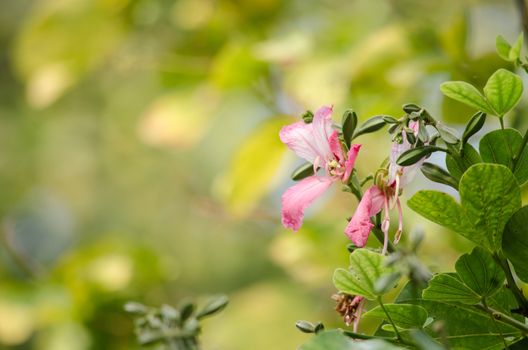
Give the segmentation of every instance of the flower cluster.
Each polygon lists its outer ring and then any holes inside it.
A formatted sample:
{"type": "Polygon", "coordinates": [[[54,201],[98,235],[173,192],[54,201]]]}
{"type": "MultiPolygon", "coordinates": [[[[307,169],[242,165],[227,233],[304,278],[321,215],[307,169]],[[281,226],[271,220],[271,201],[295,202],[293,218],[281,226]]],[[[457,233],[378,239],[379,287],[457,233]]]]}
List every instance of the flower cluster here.
{"type": "MultiPolygon", "coordinates": [[[[315,114],[311,123],[300,121],[284,127],[280,132],[280,140],[300,157],[313,164],[314,175],[305,178],[287,190],[282,197],[282,222],[285,227],[297,231],[302,224],[305,209],[327,190],[333,183],[338,182],[348,185],[351,179],[356,159],[361,148],[361,144],[353,144],[348,147],[340,139],[338,130],[333,128],[331,107],[323,106],[315,114]]],[[[410,131],[416,138],[419,132],[420,122],[411,120],[406,127],[407,131],[403,130],[394,140],[389,158],[388,168],[379,170],[374,180],[374,184],[366,190],[353,216],[344,231],[350,240],[358,247],[364,247],[374,225],[371,218],[383,211],[384,215],[381,227],[385,237],[383,249],[384,254],[387,249],[390,220],[389,211],[397,206],[399,220],[398,230],[395,235],[395,244],[399,240],[402,230],[402,212],[399,197],[402,189],[409,184],[422,163],[423,159],[410,166],[401,166],[396,163],[399,156],[414,146],[408,141],[406,133],[410,131]]]]}

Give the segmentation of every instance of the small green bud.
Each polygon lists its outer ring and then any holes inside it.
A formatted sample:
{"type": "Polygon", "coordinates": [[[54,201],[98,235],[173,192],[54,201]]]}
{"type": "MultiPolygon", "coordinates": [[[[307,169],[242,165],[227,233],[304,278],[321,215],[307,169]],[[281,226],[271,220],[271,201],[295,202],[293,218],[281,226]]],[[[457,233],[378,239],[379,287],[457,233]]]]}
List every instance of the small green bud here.
{"type": "Polygon", "coordinates": [[[420,147],[413,148],[401,154],[397,160],[397,164],[401,166],[409,166],[415,164],[423,158],[428,157],[432,153],[436,151],[443,151],[443,149],[435,146],[422,146],[420,147]]]}
{"type": "Polygon", "coordinates": [[[443,141],[449,144],[456,144],[460,141],[459,140],[453,133],[450,128],[447,127],[437,122],[436,127],[436,128],[440,135],[443,141]]]}
{"type": "Polygon", "coordinates": [[[305,123],[308,124],[312,123],[314,116],[313,112],[312,112],[309,110],[308,110],[302,114],[302,118],[305,123]]]}
{"type": "Polygon", "coordinates": [[[469,138],[478,132],[483,126],[486,120],[486,113],[478,111],[480,112],[478,112],[472,116],[466,127],[462,137],[462,144],[464,144],[468,142],[469,138]]]}
{"type": "Polygon", "coordinates": [[[449,173],[447,171],[436,165],[431,163],[426,162],[422,164],[421,170],[425,177],[434,182],[441,183],[452,187],[458,190],[458,181],[449,173]]]}
{"type": "Polygon", "coordinates": [[[386,124],[382,116],[376,116],[369,119],[364,123],[361,126],[355,133],[353,137],[354,138],[355,138],[363,134],[371,133],[379,130],[385,126],[386,124]]]}
{"type": "Polygon", "coordinates": [[[351,110],[347,110],[343,115],[342,120],[342,131],[343,139],[345,143],[348,147],[350,147],[358,121],[358,118],[355,112],[351,110]]]}
{"type": "Polygon", "coordinates": [[[306,333],[315,333],[316,331],[316,326],[314,325],[310,322],[302,320],[295,322],[295,324],[296,328],[300,330],[301,332],[306,333]]]}
{"type": "Polygon", "coordinates": [[[387,115],[383,115],[382,117],[384,121],[388,124],[395,124],[399,123],[397,119],[391,116],[387,115]]]}
{"type": "Polygon", "coordinates": [[[418,112],[422,110],[422,108],[421,107],[417,105],[412,103],[407,103],[409,104],[404,104],[402,107],[403,111],[409,114],[413,112],[418,112]]]}
{"type": "Polygon", "coordinates": [[[406,136],[407,141],[411,144],[415,144],[416,140],[416,138],[413,131],[411,130],[406,130],[405,134],[406,136]]]}
{"type": "Polygon", "coordinates": [[[224,295],[221,295],[216,297],[207,303],[202,310],[198,312],[197,316],[197,319],[200,319],[204,317],[212,315],[221,311],[226,307],[229,301],[228,297],[224,295]]]}
{"type": "Polygon", "coordinates": [[[190,317],[193,313],[195,310],[195,304],[187,300],[183,300],[185,301],[182,301],[179,307],[179,311],[181,316],[181,320],[184,321],[190,317]]]}
{"type": "Polygon", "coordinates": [[[325,328],[322,322],[318,322],[315,326],[314,332],[316,333],[320,333],[319,332],[324,330],[325,328]]]}

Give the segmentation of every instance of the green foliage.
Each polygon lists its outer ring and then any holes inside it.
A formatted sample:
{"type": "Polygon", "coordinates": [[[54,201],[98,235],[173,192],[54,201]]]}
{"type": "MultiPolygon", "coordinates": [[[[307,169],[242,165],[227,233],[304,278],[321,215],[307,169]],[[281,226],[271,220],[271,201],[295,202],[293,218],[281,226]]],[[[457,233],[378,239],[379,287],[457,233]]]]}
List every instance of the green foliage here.
{"type": "MultiPolygon", "coordinates": [[[[439,342],[447,341],[451,347],[466,349],[502,349],[504,345],[502,336],[507,337],[510,344],[521,339],[519,330],[501,321],[492,319],[489,314],[478,308],[455,300],[445,300],[438,294],[439,300],[425,300],[425,296],[431,292],[423,291],[424,299],[421,298],[413,283],[409,282],[402,290],[397,298],[396,302],[404,304],[414,304],[422,306],[435,321],[425,329],[426,333],[439,342]]],[[[509,308],[516,303],[511,303],[511,294],[509,290],[504,288],[491,298],[490,305],[511,316],[509,308]]],[[[450,276],[461,283],[456,274],[440,274],[444,276],[450,276]]],[[[451,278],[448,283],[448,289],[453,286],[451,278]]],[[[457,287],[455,296],[461,291],[457,287]]],[[[445,297],[449,298],[449,294],[446,293],[445,297]]],[[[468,287],[467,292],[471,292],[468,287]]]]}
{"type": "Polygon", "coordinates": [[[428,288],[423,291],[423,298],[427,300],[454,302],[473,305],[478,303],[487,298],[491,297],[502,287],[505,277],[503,272],[493,259],[491,255],[482,248],[477,247],[469,254],[465,254],[460,257],[455,264],[456,274],[452,273],[442,273],[434,276],[430,282],[428,288]]]}
{"type": "Polygon", "coordinates": [[[505,166],[493,164],[477,164],[469,168],[460,181],[460,187],[461,204],[456,203],[454,199],[447,194],[435,191],[421,191],[414,195],[408,202],[409,207],[423,216],[436,223],[451,229],[479,245],[492,251],[497,251],[501,248],[502,232],[506,223],[512,215],[521,205],[520,189],[512,173],[505,166]]]}
{"type": "Polygon", "coordinates": [[[163,305],[159,308],[149,307],[139,303],[133,302],[126,303],[124,307],[127,312],[135,315],[135,330],[139,344],[147,346],[159,344],[164,344],[171,349],[180,350],[197,350],[199,347],[198,338],[201,328],[199,321],[204,318],[215,314],[219,312],[227,306],[228,300],[226,296],[220,295],[209,300],[207,304],[198,311],[196,311],[196,305],[192,302],[184,301],[177,308],[167,305],[163,305]]]}
{"type": "Polygon", "coordinates": [[[518,130],[508,128],[503,130],[495,130],[483,136],[479,145],[479,150],[483,161],[491,163],[501,164],[510,168],[513,172],[519,184],[522,185],[528,180],[528,150],[525,146],[521,151],[521,147],[523,147],[523,139],[518,130]]]}
{"type": "Polygon", "coordinates": [[[473,305],[479,302],[480,300],[479,296],[462,282],[457,275],[454,275],[446,273],[442,273],[434,276],[429,282],[428,288],[423,291],[423,299],[441,302],[460,302],[460,303],[473,305]]]}
{"type": "Polygon", "coordinates": [[[300,347],[300,350],[402,350],[405,348],[393,345],[385,341],[378,339],[367,340],[359,342],[354,341],[347,337],[342,332],[335,330],[331,331],[326,331],[319,334],[300,347]]]}
{"type": "Polygon", "coordinates": [[[475,148],[468,143],[464,143],[462,149],[461,154],[454,155],[448,154],[446,156],[446,166],[452,176],[458,180],[459,180],[467,169],[473,165],[482,162],[482,160],[479,154],[475,149],[475,148]]]}
{"type": "MultiPolygon", "coordinates": [[[[394,323],[399,329],[403,329],[405,330],[415,328],[423,328],[426,322],[428,315],[426,310],[421,306],[410,304],[384,304],[384,307],[394,323]]],[[[363,317],[368,318],[375,318],[387,321],[389,320],[385,312],[381,306],[377,306],[364,314],[363,317]]]]}
{"type": "Polygon", "coordinates": [[[522,80],[519,76],[505,69],[498,69],[489,79],[484,88],[484,93],[489,104],[495,112],[495,114],[501,117],[503,116],[517,105],[522,94],[523,90],[522,80]]]}
{"type": "Polygon", "coordinates": [[[447,96],[451,98],[483,112],[501,117],[515,107],[521,97],[523,89],[521,77],[504,69],[499,69],[489,78],[484,88],[484,96],[479,92],[477,88],[467,82],[459,81],[446,82],[441,85],[441,91],[447,96]]]}
{"type": "Polygon", "coordinates": [[[470,254],[464,254],[456,261],[455,268],[458,275],[462,282],[482,298],[487,298],[493,295],[502,287],[505,277],[504,273],[501,269],[499,265],[495,262],[490,254],[482,248],[476,246],[470,254]]]}
{"type": "Polygon", "coordinates": [[[347,294],[364,296],[366,299],[374,300],[385,292],[377,290],[376,285],[376,281],[382,277],[390,274],[395,270],[391,267],[386,266],[386,259],[383,255],[371,251],[367,249],[357,249],[350,254],[350,266],[348,270],[340,268],[334,272],[333,281],[336,288],[340,291],[347,294]]]}
{"type": "Polygon", "coordinates": [[[510,260],[514,267],[517,274],[524,282],[528,282],[528,238],[526,233],[528,226],[528,206],[524,206],[517,211],[511,218],[505,227],[502,245],[502,248],[506,257],[510,260]]]}
{"type": "Polygon", "coordinates": [[[522,46],[524,39],[524,34],[525,33],[521,32],[512,46],[501,36],[497,36],[496,41],[496,49],[499,56],[506,61],[515,62],[520,58],[522,46]]]}
{"type": "Polygon", "coordinates": [[[454,81],[452,82],[446,82],[442,84],[440,88],[443,94],[455,100],[465,104],[476,109],[484,112],[490,114],[494,114],[494,111],[493,111],[484,97],[474,86],[466,82],[460,81],[454,81]]]}

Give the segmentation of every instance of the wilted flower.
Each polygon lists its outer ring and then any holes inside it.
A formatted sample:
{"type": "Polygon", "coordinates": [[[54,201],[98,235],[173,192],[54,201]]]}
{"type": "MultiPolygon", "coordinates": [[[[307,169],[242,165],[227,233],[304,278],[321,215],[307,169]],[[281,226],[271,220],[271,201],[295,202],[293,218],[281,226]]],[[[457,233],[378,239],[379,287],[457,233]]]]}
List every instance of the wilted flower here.
{"type": "Polygon", "coordinates": [[[332,295],[332,299],[336,301],[336,305],[335,310],[342,316],[345,323],[348,326],[353,323],[353,329],[356,333],[365,301],[364,297],[360,296],[356,296],[344,293],[340,293],[332,295]]]}

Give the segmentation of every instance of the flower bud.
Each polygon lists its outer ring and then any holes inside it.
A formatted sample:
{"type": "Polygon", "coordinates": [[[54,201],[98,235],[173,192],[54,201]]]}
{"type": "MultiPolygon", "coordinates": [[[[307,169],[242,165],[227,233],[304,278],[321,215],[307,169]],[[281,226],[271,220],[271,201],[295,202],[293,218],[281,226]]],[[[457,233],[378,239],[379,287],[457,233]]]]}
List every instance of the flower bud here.
{"type": "Polygon", "coordinates": [[[348,148],[349,147],[350,147],[353,136],[358,122],[358,118],[355,112],[351,110],[347,110],[343,115],[342,120],[342,131],[343,139],[348,148]]]}

